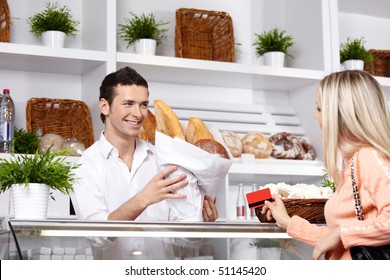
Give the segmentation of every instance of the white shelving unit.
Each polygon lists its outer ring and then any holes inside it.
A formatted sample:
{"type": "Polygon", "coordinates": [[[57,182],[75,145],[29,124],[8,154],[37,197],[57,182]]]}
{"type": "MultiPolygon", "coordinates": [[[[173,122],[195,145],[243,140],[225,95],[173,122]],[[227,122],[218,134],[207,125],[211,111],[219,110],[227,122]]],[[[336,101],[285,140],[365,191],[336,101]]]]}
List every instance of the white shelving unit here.
{"type": "MultiPolygon", "coordinates": [[[[327,74],[339,69],[338,45],[348,36],[365,36],[368,48],[390,49],[390,38],[385,35],[390,22],[389,3],[385,0],[374,0],[369,2],[362,0],[273,0],[210,1],[190,0],[146,0],[142,1],[130,0],[77,0],[57,1],[61,4],[66,4],[80,21],[79,32],[75,39],[67,38],[63,49],[53,49],[42,47],[40,41],[29,34],[25,19],[43,9],[46,0],[8,0],[11,13],[11,43],[0,43],[0,87],[9,88],[16,105],[16,123],[18,127],[25,127],[25,106],[28,98],[39,97],[81,99],[87,103],[91,111],[96,139],[103,127],[98,114],[98,88],[105,75],[127,65],[133,67],[149,81],[152,99],[171,99],[208,102],[227,102],[241,106],[256,104],[287,106],[294,108],[307,137],[311,140],[318,154],[318,160],[311,162],[298,162],[267,160],[251,165],[235,162],[227,176],[225,186],[218,195],[218,206],[222,218],[235,219],[230,206],[235,204],[236,192],[235,186],[239,181],[247,184],[271,181],[304,182],[318,182],[322,175],[321,133],[314,119],[315,92],[319,81],[327,74]],[[238,54],[236,63],[228,63],[176,58],[174,52],[175,9],[186,7],[228,12],[232,16],[238,54]],[[117,35],[117,27],[130,12],[139,13],[155,13],[157,17],[170,22],[168,37],[157,50],[157,56],[145,56],[134,54],[117,35]],[[277,69],[263,66],[261,59],[256,57],[253,46],[254,34],[278,26],[294,37],[296,44],[292,49],[293,59],[288,59],[288,67],[277,69]]],[[[390,91],[390,78],[377,77],[388,95],[390,91]]],[[[5,200],[4,195],[0,195],[0,201],[5,200]]],[[[0,209],[1,215],[6,209],[0,209]]]]}

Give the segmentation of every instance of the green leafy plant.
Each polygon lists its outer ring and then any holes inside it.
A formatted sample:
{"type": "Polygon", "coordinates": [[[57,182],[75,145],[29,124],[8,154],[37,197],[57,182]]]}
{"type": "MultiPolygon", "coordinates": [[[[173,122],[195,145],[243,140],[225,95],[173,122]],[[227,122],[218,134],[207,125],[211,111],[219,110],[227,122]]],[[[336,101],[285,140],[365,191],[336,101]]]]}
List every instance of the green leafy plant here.
{"type": "Polygon", "coordinates": [[[70,9],[66,6],[60,6],[56,3],[46,3],[46,9],[41,12],[36,14],[33,16],[28,18],[27,22],[30,27],[30,31],[34,36],[39,37],[44,32],[53,30],[60,31],[64,32],[67,36],[74,37],[78,31],[76,27],[79,23],[79,21],[75,19],[71,13],[70,9]]]}
{"type": "Polygon", "coordinates": [[[120,30],[118,33],[127,43],[127,48],[128,47],[135,42],[140,39],[152,39],[156,40],[156,44],[160,45],[163,39],[166,38],[167,28],[163,28],[161,27],[169,23],[161,20],[157,20],[153,13],[145,14],[143,13],[139,16],[131,12],[130,11],[131,18],[125,18],[125,24],[119,24],[120,30]]]}
{"type": "Polygon", "coordinates": [[[33,155],[18,155],[12,154],[10,159],[2,158],[0,160],[0,193],[4,192],[14,184],[23,184],[27,187],[28,183],[40,183],[48,185],[51,189],[59,191],[64,194],[69,194],[69,192],[73,191],[73,184],[77,179],[73,171],[78,168],[78,164],[74,165],[70,162],[66,162],[66,157],[60,157],[66,151],[60,150],[52,152],[50,148],[45,152],[41,154],[37,149],[33,155]]]}
{"type": "Polygon", "coordinates": [[[276,51],[285,53],[288,56],[292,58],[292,56],[288,53],[288,49],[295,44],[292,37],[285,34],[287,32],[284,30],[280,30],[277,26],[275,28],[269,31],[264,31],[260,34],[255,34],[256,38],[253,44],[255,47],[256,53],[258,57],[268,52],[272,52],[276,51]]]}
{"type": "Polygon", "coordinates": [[[341,44],[340,47],[340,63],[342,63],[347,60],[353,60],[351,59],[359,60],[363,60],[366,65],[371,65],[373,61],[373,56],[369,51],[365,49],[364,45],[365,41],[363,37],[359,39],[352,39],[348,37],[346,42],[341,44]]]}
{"type": "Polygon", "coordinates": [[[263,248],[268,247],[281,247],[281,244],[279,240],[265,238],[263,239],[254,239],[249,243],[250,247],[263,248]]]}
{"type": "Polygon", "coordinates": [[[31,132],[24,130],[26,129],[20,128],[21,129],[16,128],[14,132],[14,139],[13,141],[14,153],[27,154],[34,154],[38,148],[39,146],[40,140],[38,136],[36,131],[31,131],[31,132]]]}
{"type": "Polygon", "coordinates": [[[328,187],[332,189],[334,193],[336,191],[336,187],[334,182],[333,181],[329,179],[328,173],[325,171],[327,170],[323,170],[324,174],[323,173],[323,178],[322,187],[328,187]]]}

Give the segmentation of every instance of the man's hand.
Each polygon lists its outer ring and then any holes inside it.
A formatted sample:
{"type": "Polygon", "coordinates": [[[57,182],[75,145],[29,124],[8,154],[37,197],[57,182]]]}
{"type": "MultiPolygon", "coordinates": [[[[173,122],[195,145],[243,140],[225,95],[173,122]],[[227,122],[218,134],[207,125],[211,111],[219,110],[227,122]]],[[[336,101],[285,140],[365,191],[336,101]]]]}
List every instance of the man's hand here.
{"type": "Polygon", "coordinates": [[[212,222],[218,219],[218,212],[215,204],[216,202],[216,198],[212,199],[211,197],[207,196],[204,197],[204,202],[202,212],[203,220],[206,222],[212,222]]]}
{"type": "Polygon", "coordinates": [[[179,174],[175,176],[168,177],[168,175],[172,173],[178,169],[178,166],[172,165],[165,168],[151,179],[141,192],[137,194],[142,196],[145,203],[145,207],[169,198],[170,199],[175,199],[186,198],[186,194],[174,193],[174,192],[179,189],[187,185],[188,181],[185,174],[179,174]]]}
{"type": "Polygon", "coordinates": [[[187,185],[188,181],[185,174],[181,174],[167,178],[168,175],[177,170],[177,166],[172,165],[165,168],[151,179],[143,189],[117,209],[109,214],[108,220],[134,220],[150,205],[161,201],[168,198],[173,199],[179,199],[186,198],[186,194],[172,193],[175,191],[187,185]]]}

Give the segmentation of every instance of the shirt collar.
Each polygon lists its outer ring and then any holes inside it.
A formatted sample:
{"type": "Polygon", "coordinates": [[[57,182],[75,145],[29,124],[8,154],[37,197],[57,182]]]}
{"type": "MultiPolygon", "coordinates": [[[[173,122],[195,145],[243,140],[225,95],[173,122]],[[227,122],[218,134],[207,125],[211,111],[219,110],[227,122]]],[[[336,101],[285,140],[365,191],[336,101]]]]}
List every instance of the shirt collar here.
{"type": "MultiPolygon", "coordinates": [[[[117,155],[115,156],[119,156],[118,150],[106,139],[104,135],[104,131],[102,131],[100,137],[99,144],[99,150],[102,155],[106,160],[112,152],[113,153],[117,155]]],[[[139,154],[144,156],[142,157],[146,157],[148,153],[154,153],[154,151],[151,146],[147,143],[143,141],[138,137],[136,139],[136,149],[135,153],[139,154]]]]}

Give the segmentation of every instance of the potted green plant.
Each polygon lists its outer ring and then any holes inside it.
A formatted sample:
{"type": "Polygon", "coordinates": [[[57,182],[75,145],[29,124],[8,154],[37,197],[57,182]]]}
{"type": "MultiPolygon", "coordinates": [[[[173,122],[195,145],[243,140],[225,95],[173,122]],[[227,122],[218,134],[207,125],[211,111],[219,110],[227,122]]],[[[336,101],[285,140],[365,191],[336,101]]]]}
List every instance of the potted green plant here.
{"type": "Polygon", "coordinates": [[[119,34],[124,40],[127,44],[127,47],[134,44],[136,53],[154,55],[156,47],[162,43],[162,40],[166,38],[167,28],[163,28],[163,26],[167,25],[169,22],[161,20],[157,20],[154,14],[152,13],[147,14],[143,13],[139,16],[131,12],[129,18],[124,18],[125,23],[119,25],[119,34]],[[144,48],[149,45],[148,49],[144,48]]]}
{"type": "Polygon", "coordinates": [[[64,41],[65,36],[75,37],[78,31],[76,27],[79,25],[79,21],[75,19],[71,13],[70,9],[66,6],[59,6],[57,2],[53,3],[46,3],[45,10],[44,10],[27,19],[27,22],[30,27],[30,31],[34,36],[38,37],[42,37],[43,42],[45,46],[59,47],[63,47],[64,41]]]}
{"type": "Polygon", "coordinates": [[[253,239],[249,244],[250,247],[255,247],[257,250],[257,258],[261,260],[280,260],[282,251],[282,248],[289,246],[290,241],[288,240],[284,241],[284,240],[273,239],[267,238],[264,238],[260,239],[253,239]]]}
{"type": "Polygon", "coordinates": [[[285,56],[293,58],[288,51],[295,43],[291,35],[286,35],[286,30],[281,30],[277,27],[276,27],[268,31],[264,31],[260,34],[255,33],[256,38],[253,44],[255,46],[255,50],[258,57],[264,56],[265,65],[268,65],[276,67],[283,67],[284,65],[285,56]]]}
{"type": "Polygon", "coordinates": [[[15,128],[14,132],[13,147],[13,152],[17,154],[34,154],[35,152],[39,147],[40,139],[38,136],[36,131],[26,131],[25,129],[21,128],[15,128]]]}
{"type": "Polygon", "coordinates": [[[10,158],[0,158],[0,193],[5,192],[10,188],[13,202],[15,218],[42,219],[46,218],[48,201],[50,194],[50,190],[56,190],[64,194],[68,194],[73,191],[73,184],[77,179],[74,170],[80,166],[66,161],[66,157],[61,157],[65,150],[60,150],[53,152],[49,148],[46,152],[42,153],[37,150],[32,155],[24,154],[11,154],[10,158]]]}
{"type": "Polygon", "coordinates": [[[348,37],[346,42],[340,45],[340,62],[344,67],[344,69],[356,69],[363,70],[365,65],[370,66],[373,62],[373,55],[366,49],[364,45],[365,41],[364,38],[352,39],[348,37]]]}

